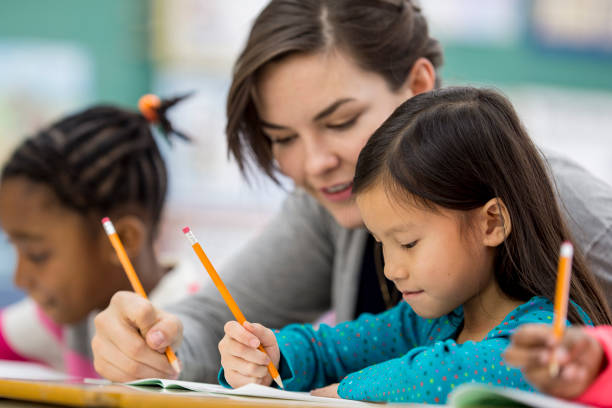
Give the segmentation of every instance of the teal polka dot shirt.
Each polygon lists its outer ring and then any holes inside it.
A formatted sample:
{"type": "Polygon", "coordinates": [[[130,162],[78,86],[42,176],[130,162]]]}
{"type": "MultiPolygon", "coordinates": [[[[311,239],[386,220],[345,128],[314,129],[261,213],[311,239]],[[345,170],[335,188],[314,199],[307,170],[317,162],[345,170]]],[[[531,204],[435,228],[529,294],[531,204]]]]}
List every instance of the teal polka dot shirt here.
{"type": "MultiPolygon", "coordinates": [[[[294,324],[275,332],[281,352],[280,373],[286,390],[305,391],[339,382],[338,393],[342,398],[371,401],[435,403],[444,404],[449,393],[461,383],[475,382],[530,390],[534,389],[524,381],[520,370],[507,366],[501,355],[508,344],[512,333],[519,325],[527,323],[552,323],[554,305],[544,297],[534,297],[515,309],[480,342],[469,341],[459,344],[454,340],[459,333],[464,314],[461,307],[447,315],[436,319],[425,319],[418,316],[406,302],[400,302],[396,307],[378,315],[363,314],[356,320],[339,324],[334,327],[322,325],[316,330],[312,325],[294,324]]],[[[592,322],[581,309],[575,305],[588,325],[592,322]]],[[[227,386],[221,369],[219,381],[227,386]]]]}

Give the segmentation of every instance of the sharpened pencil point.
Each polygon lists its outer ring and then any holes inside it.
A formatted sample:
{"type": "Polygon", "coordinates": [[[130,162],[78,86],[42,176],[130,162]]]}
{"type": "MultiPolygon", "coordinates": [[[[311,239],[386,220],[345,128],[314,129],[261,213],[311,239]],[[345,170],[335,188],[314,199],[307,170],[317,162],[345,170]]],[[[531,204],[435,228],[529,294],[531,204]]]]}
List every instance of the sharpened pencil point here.
{"type": "Polygon", "coordinates": [[[282,389],[284,389],[284,386],[280,377],[280,375],[274,378],[273,379],[278,386],[282,389]]]}
{"type": "Polygon", "coordinates": [[[178,359],[171,362],[171,365],[177,374],[180,374],[181,370],[180,365],[178,359]]]}

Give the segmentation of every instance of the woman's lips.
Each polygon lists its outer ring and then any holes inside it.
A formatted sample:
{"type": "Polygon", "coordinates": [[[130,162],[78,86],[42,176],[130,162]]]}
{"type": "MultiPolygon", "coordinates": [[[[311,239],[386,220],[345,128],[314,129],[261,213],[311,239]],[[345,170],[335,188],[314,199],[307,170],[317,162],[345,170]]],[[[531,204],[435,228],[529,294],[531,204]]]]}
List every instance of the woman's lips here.
{"type": "Polygon", "coordinates": [[[333,186],[320,189],[321,192],[324,196],[327,199],[335,202],[344,201],[350,198],[352,194],[352,181],[347,183],[339,184],[333,186]]]}

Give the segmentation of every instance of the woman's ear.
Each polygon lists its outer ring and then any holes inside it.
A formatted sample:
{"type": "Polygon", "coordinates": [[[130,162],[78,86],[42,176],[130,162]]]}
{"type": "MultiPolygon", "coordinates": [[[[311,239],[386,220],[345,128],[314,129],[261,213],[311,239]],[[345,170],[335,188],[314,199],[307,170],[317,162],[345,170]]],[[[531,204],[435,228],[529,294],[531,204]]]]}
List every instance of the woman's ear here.
{"type": "Polygon", "coordinates": [[[500,198],[496,197],[487,202],[480,210],[481,228],[483,240],[483,245],[491,247],[495,247],[499,245],[507,238],[511,231],[511,221],[508,210],[503,201],[500,198]]]}
{"type": "MultiPolygon", "coordinates": [[[[131,215],[126,215],[112,220],[113,224],[118,235],[126,251],[128,256],[133,262],[142,252],[147,240],[147,228],[143,221],[138,217],[131,215]]],[[[113,265],[119,266],[120,263],[115,251],[107,237],[105,236],[107,256],[110,261],[113,265]]]]}
{"type": "Polygon", "coordinates": [[[400,89],[400,93],[407,99],[415,95],[433,90],[435,86],[436,78],[436,72],[434,66],[427,58],[421,57],[415,61],[405,82],[400,89]]]}

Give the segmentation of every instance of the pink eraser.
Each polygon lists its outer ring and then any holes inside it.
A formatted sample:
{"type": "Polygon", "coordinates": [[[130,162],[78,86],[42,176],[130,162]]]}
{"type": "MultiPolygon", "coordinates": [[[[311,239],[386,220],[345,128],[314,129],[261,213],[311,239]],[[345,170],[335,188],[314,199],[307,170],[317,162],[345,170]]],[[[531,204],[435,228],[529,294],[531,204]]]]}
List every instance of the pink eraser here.
{"type": "Polygon", "coordinates": [[[182,230],[182,232],[186,234],[186,233],[190,232],[190,228],[188,227],[184,227],[182,230]]]}
{"type": "Polygon", "coordinates": [[[103,224],[110,221],[109,217],[104,217],[101,221],[103,224]]]}

